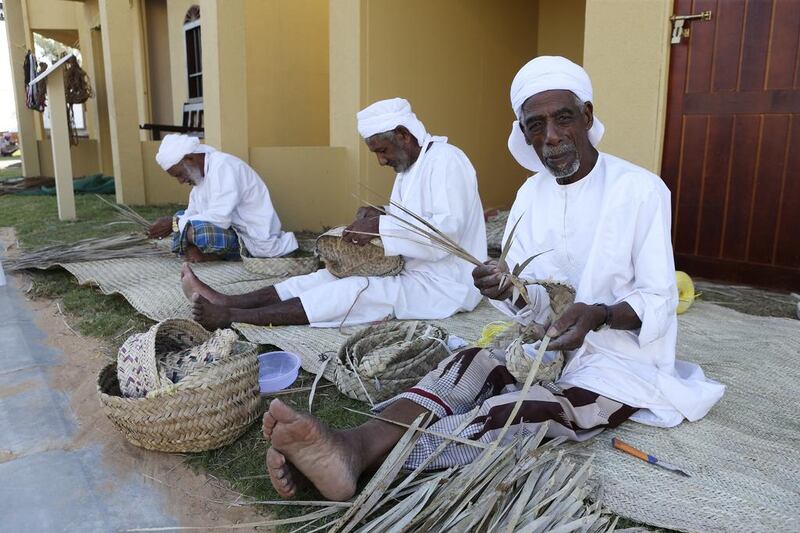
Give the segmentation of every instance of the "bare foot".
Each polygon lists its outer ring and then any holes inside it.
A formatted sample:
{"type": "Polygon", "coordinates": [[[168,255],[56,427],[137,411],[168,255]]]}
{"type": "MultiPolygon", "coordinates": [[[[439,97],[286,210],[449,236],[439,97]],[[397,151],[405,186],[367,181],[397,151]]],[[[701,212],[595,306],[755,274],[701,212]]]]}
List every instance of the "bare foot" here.
{"type": "Polygon", "coordinates": [[[264,437],[267,442],[271,442],[272,433],[277,422],[272,416],[268,409],[263,416],[262,423],[262,430],[264,437]]]}
{"type": "Polygon", "coordinates": [[[213,304],[198,293],[194,293],[191,298],[192,306],[192,316],[194,320],[210,331],[231,326],[231,320],[230,311],[227,307],[213,304]]]}
{"type": "Polygon", "coordinates": [[[191,300],[193,294],[199,294],[212,303],[217,305],[228,306],[227,297],[213,289],[198,278],[188,263],[184,263],[181,272],[181,283],[183,291],[187,299],[191,300]]]}
{"type": "Polygon", "coordinates": [[[267,469],[271,482],[281,498],[289,499],[295,496],[298,489],[306,488],[310,485],[310,481],[288,461],[282,453],[272,447],[268,449],[266,456],[266,463],[267,469]]]}
{"type": "Polygon", "coordinates": [[[274,488],[280,493],[293,494],[296,486],[296,480],[291,476],[291,472],[281,462],[281,455],[286,463],[290,463],[312,483],[326,499],[337,501],[344,501],[349,499],[355,494],[358,478],[362,470],[360,453],[354,443],[348,440],[343,433],[332,431],[311,415],[296,412],[278,399],[274,399],[270,404],[269,414],[276,422],[271,433],[271,439],[274,452],[267,454],[267,465],[274,488]]]}

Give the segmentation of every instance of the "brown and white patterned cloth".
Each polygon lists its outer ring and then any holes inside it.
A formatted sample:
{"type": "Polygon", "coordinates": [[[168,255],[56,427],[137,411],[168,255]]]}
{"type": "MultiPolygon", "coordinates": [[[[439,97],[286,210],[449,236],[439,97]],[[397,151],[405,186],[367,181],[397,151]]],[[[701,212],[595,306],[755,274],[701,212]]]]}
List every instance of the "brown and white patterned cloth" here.
{"type": "MultiPolygon", "coordinates": [[[[412,401],[431,411],[439,419],[428,429],[438,434],[455,434],[460,427],[465,426],[456,436],[485,443],[493,442],[506,422],[522,388],[495,353],[479,348],[468,348],[444,360],[414,387],[399,395],[375,406],[374,411],[380,412],[399,399],[404,398],[412,401]]],[[[616,427],[631,416],[637,409],[587,390],[561,382],[541,382],[531,387],[506,436],[507,441],[521,433],[525,435],[536,433],[544,421],[550,421],[546,436],[550,439],[561,435],[575,441],[584,441],[600,433],[603,429],[616,427]]],[[[433,470],[469,464],[480,454],[481,448],[453,442],[425,468],[433,470]]],[[[428,432],[420,437],[405,464],[405,468],[414,469],[427,459],[444,439],[428,432]]]]}

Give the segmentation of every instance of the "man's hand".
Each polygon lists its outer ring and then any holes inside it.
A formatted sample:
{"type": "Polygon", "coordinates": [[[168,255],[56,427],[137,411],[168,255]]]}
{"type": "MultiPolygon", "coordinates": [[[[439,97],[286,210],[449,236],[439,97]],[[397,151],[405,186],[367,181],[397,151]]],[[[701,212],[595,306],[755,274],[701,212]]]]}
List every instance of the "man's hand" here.
{"type": "Polygon", "coordinates": [[[344,230],[342,238],[345,242],[349,242],[361,246],[367,245],[379,232],[379,216],[357,219],[344,230]]]}
{"type": "Polygon", "coordinates": [[[559,319],[554,322],[546,333],[551,339],[547,350],[573,350],[579,348],[584,342],[586,335],[604,322],[606,315],[602,307],[589,305],[582,303],[575,303],[566,310],[559,319]]]}
{"type": "Polygon", "coordinates": [[[510,271],[505,261],[501,263],[495,260],[488,260],[483,265],[475,268],[472,273],[475,287],[479,289],[482,295],[494,300],[505,300],[511,297],[513,293],[513,285],[507,280],[503,281],[504,275],[510,271]],[[504,283],[501,288],[501,281],[504,283]]]}
{"type": "Polygon", "coordinates": [[[172,217],[166,216],[158,219],[148,228],[147,233],[148,237],[152,239],[160,239],[169,236],[172,232],[172,217]]]}
{"type": "Polygon", "coordinates": [[[354,220],[359,220],[367,218],[377,217],[386,214],[381,210],[371,206],[363,206],[358,209],[354,220]]]}

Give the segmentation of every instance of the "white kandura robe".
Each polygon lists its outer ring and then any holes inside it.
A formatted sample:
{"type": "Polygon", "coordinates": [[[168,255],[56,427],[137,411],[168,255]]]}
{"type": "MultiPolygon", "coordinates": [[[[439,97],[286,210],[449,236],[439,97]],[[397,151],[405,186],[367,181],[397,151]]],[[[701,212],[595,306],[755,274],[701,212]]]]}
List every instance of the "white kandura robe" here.
{"type": "Polygon", "coordinates": [[[240,237],[248,252],[254,257],[276,257],[285,255],[297,249],[298,245],[294,233],[282,231],[280,221],[274,208],[267,188],[260,176],[248,165],[237,157],[216,150],[205,153],[205,175],[201,182],[192,188],[187,209],[183,215],[179,217],[179,228],[182,233],[189,220],[207,221],[224,229],[232,228],[240,237]]]}
{"type": "MultiPolygon", "coordinates": [[[[295,277],[274,286],[282,300],[299,297],[312,326],[323,327],[368,323],[390,317],[401,319],[441,319],[462,311],[472,311],[481,300],[481,295],[473,285],[471,264],[436,248],[406,239],[422,240],[389,216],[383,215],[378,223],[386,256],[402,255],[405,260],[405,268],[399,275],[388,277],[351,277],[338,279],[324,269],[308,275],[295,277]]],[[[486,234],[482,206],[479,196],[475,171],[465,154],[458,148],[446,143],[446,138],[427,135],[422,145],[422,151],[417,161],[405,171],[397,175],[390,199],[421,216],[452,238],[482,262],[487,256],[486,234]]],[[[389,206],[389,212],[405,216],[399,209],[389,206]]]]}
{"type": "MultiPolygon", "coordinates": [[[[723,395],[725,386],[706,378],[699,366],[675,359],[677,328],[677,293],[670,233],[670,193],[659,177],[639,167],[611,155],[600,153],[596,165],[587,176],[573,184],[559,185],[553,176],[544,171],[528,179],[518,192],[507,223],[506,232],[522,217],[506,262],[512,267],[533,254],[553,249],[529,263],[522,276],[529,279],[553,279],[567,282],[576,288],[576,302],[614,304],[626,301],[641,319],[642,327],[637,331],[605,330],[589,333],[582,347],[569,353],[560,381],[587,389],[640,409],[631,419],[650,425],[669,427],[677,425],[685,418],[691,421],[701,419],[723,395]]],[[[542,322],[549,304],[545,291],[538,285],[529,288],[535,308],[528,316],[542,322]]],[[[507,302],[493,302],[498,309],[523,321],[525,317],[507,302]]]]}

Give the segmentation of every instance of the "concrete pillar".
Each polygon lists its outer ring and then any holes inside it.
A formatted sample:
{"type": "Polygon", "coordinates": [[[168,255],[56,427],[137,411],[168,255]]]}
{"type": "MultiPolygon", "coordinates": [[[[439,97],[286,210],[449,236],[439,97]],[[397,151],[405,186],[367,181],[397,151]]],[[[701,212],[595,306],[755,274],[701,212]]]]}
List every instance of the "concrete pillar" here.
{"type": "Polygon", "coordinates": [[[46,78],[51,121],[50,136],[55,177],[58,211],[60,220],[75,220],[76,214],[73,184],[73,177],[70,144],[69,131],[64,84],[64,66],[60,66],[46,78]]]}
{"type": "Polygon", "coordinates": [[[146,200],[142,156],[138,125],[137,85],[134,66],[134,34],[136,22],[134,18],[135,11],[130,2],[121,2],[117,0],[99,0],[103,54],[108,105],[109,124],[117,202],[132,205],[143,205],[146,200]]]}
{"type": "Polygon", "coordinates": [[[361,204],[353,195],[364,197],[367,193],[359,186],[367,175],[368,152],[357,130],[356,113],[363,107],[365,76],[365,66],[362,62],[366,59],[364,40],[362,32],[362,9],[366,9],[363,0],[330,0],[329,8],[330,20],[329,38],[330,134],[330,145],[347,148],[350,179],[347,194],[354,209],[361,204]]]}
{"type": "Polygon", "coordinates": [[[249,148],[246,57],[245,28],[245,0],[200,0],[203,79],[203,90],[205,141],[210,145],[248,161],[249,157],[249,148]]]}
{"type": "Polygon", "coordinates": [[[22,6],[20,0],[11,0],[4,3],[5,24],[10,55],[14,98],[19,131],[20,145],[22,156],[23,175],[28,177],[41,175],[41,171],[38,153],[35,111],[28,109],[25,105],[26,96],[22,66],[27,49],[32,48],[32,44],[26,34],[27,25],[24,20],[22,6]]]}

